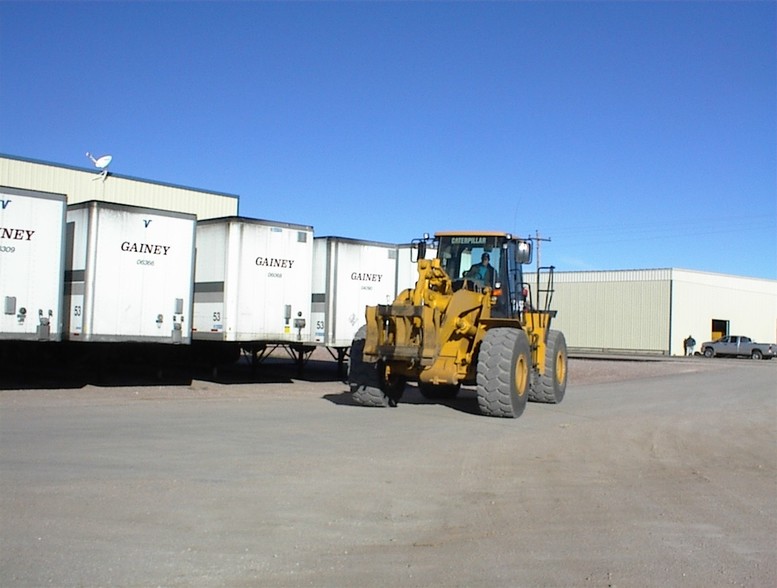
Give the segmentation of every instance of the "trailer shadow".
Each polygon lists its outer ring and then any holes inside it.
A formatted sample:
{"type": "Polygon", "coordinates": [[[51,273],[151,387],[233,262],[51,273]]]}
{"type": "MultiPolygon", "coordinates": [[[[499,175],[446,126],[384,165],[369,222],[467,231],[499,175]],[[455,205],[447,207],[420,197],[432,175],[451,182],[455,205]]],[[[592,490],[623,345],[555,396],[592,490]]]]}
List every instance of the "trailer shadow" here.
{"type": "Polygon", "coordinates": [[[194,362],[185,357],[157,356],[107,353],[95,349],[87,353],[62,353],[52,354],[44,352],[27,353],[22,357],[4,357],[0,364],[0,390],[65,389],[77,389],[91,385],[101,387],[158,386],[189,386],[196,380],[226,385],[235,384],[286,384],[298,380],[312,382],[343,381],[336,362],[311,360],[302,366],[288,359],[272,358],[256,365],[242,359],[231,364],[215,365],[205,362],[194,362]]]}

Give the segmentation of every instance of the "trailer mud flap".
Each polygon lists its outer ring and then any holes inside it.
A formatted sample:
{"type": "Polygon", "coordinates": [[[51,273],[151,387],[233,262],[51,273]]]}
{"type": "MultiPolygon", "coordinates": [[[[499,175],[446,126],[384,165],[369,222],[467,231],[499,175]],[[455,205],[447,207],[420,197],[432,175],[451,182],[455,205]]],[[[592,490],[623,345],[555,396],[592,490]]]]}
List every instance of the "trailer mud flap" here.
{"type": "Polygon", "coordinates": [[[37,328],[36,336],[39,341],[48,341],[51,335],[50,328],[50,321],[48,317],[40,316],[40,322],[37,328]]]}
{"type": "Polygon", "coordinates": [[[172,343],[177,344],[182,343],[182,323],[175,322],[171,333],[172,343]]]}

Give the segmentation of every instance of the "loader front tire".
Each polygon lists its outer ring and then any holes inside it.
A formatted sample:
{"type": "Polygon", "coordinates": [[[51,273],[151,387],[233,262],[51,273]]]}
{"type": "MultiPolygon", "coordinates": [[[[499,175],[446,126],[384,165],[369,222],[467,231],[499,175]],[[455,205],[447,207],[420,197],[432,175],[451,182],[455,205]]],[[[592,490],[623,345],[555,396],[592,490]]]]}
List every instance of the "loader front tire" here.
{"type": "Polygon", "coordinates": [[[555,404],[560,403],[564,397],[567,381],[567,348],[564,335],[561,331],[548,331],[543,374],[538,374],[532,383],[529,395],[529,401],[555,404]]]}
{"type": "Polygon", "coordinates": [[[366,327],[362,327],[357,331],[352,342],[348,370],[348,383],[354,401],[360,405],[374,407],[388,407],[391,402],[388,395],[381,389],[377,363],[364,362],[363,355],[366,333],[366,327]]]}
{"type": "Polygon", "coordinates": [[[524,410],[528,396],[531,367],[530,347],[526,333],[520,329],[508,328],[495,328],[488,331],[481,343],[477,368],[477,395],[480,412],[487,416],[514,418],[520,417],[524,410]]]}

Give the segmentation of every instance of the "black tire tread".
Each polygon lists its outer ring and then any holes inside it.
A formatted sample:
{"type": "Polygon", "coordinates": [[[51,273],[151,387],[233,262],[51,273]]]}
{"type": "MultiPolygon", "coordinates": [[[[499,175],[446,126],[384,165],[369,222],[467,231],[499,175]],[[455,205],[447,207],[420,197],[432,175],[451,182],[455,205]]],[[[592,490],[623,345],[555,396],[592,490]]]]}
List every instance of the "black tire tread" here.
{"type": "Polygon", "coordinates": [[[559,331],[550,330],[548,333],[545,358],[544,373],[533,378],[529,393],[529,400],[542,403],[557,404],[562,401],[565,393],[567,380],[566,376],[560,386],[556,384],[556,373],[557,367],[556,362],[557,354],[560,348],[563,348],[564,360],[566,364],[567,360],[567,349],[564,335],[559,331]]]}
{"type": "MultiPolygon", "coordinates": [[[[523,410],[515,411],[512,400],[513,391],[512,375],[514,350],[520,337],[526,338],[526,334],[522,330],[511,328],[495,328],[488,331],[480,345],[479,358],[477,368],[477,393],[478,405],[481,413],[486,416],[513,418],[519,417],[523,410]]],[[[528,339],[525,346],[528,351],[528,339]]]]}
{"type": "Polygon", "coordinates": [[[376,364],[363,361],[363,353],[365,342],[366,328],[362,327],[356,334],[351,346],[348,373],[348,383],[354,401],[361,406],[376,407],[389,407],[389,398],[380,387],[380,382],[376,364]]]}

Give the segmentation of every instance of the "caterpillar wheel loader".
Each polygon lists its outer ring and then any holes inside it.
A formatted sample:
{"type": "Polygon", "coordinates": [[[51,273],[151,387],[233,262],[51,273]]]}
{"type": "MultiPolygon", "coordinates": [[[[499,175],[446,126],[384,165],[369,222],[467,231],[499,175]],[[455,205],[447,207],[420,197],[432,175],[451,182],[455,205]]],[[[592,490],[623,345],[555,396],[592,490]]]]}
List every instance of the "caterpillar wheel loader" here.
{"type": "Polygon", "coordinates": [[[564,335],[549,328],[557,312],[550,309],[553,291],[553,266],[537,269],[536,287],[524,281],[523,265],[532,262],[532,242],[502,232],[440,232],[432,239],[427,235],[412,242],[411,253],[419,274],[415,287],[401,292],[392,304],[366,307],[366,324],[356,334],[351,347],[348,379],[353,398],[357,404],[379,407],[394,406],[400,401],[407,382],[415,381],[421,394],[430,399],[454,398],[462,385],[476,385],[479,412],[487,416],[517,418],[523,413],[527,400],[558,404],[564,397],[567,380],[567,350],[564,335]],[[429,260],[426,255],[433,247],[437,254],[429,260]]]}

